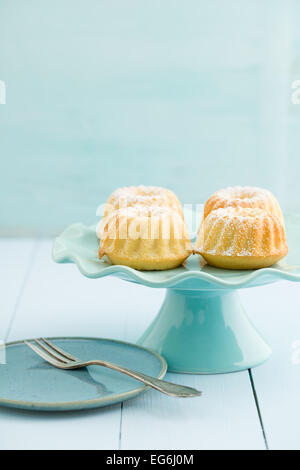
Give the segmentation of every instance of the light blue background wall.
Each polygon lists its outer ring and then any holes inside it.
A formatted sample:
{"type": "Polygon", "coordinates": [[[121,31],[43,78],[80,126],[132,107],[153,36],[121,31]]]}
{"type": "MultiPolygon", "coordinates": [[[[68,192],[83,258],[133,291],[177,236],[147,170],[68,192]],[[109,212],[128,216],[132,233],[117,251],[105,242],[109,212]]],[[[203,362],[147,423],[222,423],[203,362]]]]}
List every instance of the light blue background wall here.
{"type": "Polygon", "coordinates": [[[140,183],[166,186],[175,190],[184,203],[201,202],[213,191],[226,185],[251,184],[271,188],[279,198],[284,208],[300,212],[300,199],[298,178],[300,167],[298,144],[299,137],[300,106],[290,104],[291,82],[300,76],[299,58],[300,38],[297,22],[300,13],[299,2],[280,0],[45,0],[0,0],[0,79],[5,81],[7,89],[7,104],[0,106],[0,229],[2,234],[53,234],[72,221],[92,222],[95,217],[95,209],[115,187],[140,183]]]}

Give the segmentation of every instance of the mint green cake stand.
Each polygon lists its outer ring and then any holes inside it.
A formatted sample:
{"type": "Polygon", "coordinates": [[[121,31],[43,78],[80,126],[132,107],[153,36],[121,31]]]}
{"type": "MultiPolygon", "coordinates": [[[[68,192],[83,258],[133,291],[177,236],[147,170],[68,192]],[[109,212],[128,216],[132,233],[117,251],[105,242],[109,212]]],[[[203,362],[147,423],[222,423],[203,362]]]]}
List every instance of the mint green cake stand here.
{"type": "Polygon", "coordinates": [[[81,224],[70,225],[55,241],[53,251],[54,260],[59,263],[74,262],[82,274],[90,278],[99,278],[110,275],[116,276],[124,280],[155,288],[166,288],[166,296],[158,315],[139,340],[138,343],[163,355],[167,361],[170,371],[183,373],[210,374],[240,371],[254,367],[265,361],[271,355],[271,349],[254,326],[242,307],[237,290],[271,283],[281,280],[300,281],[300,215],[286,215],[286,225],[289,248],[289,254],[285,259],[270,268],[244,271],[233,271],[214,268],[199,262],[199,256],[191,256],[184,267],[166,271],[140,272],[125,266],[113,266],[107,261],[99,260],[97,255],[98,245],[94,227],[88,227],[81,224]]]}

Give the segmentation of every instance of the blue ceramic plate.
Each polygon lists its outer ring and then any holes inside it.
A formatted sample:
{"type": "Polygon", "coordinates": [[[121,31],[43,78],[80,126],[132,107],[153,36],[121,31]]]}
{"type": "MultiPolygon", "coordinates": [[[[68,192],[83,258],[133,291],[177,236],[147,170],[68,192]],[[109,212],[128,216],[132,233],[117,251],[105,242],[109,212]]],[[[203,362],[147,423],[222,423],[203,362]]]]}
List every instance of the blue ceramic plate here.
{"type": "Polygon", "coordinates": [[[236,289],[266,284],[283,279],[294,281],[300,281],[300,216],[291,214],[285,216],[286,227],[289,250],[288,256],[272,267],[255,270],[227,270],[215,268],[199,262],[200,257],[195,255],[190,257],[185,265],[175,269],[164,271],[138,271],[128,267],[118,265],[114,266],[110,264],[108,260],[100,260],[97,253],[99,243],[96,236],[95,227],[89,227],[79,223],[70,226],[55,240],[53,252],[55,262],[74,262],[82,274],[90,278],[100,278],[104,276],[113,275],[128,281],[139,283],[150,287],[171,288],[190,290],[236,289]]]}
{"type": "MultiPolygon", "coordinates": [[[[101,407],[118,403],[137,396],[148,388],[137,381],[123,374],[102,367],[94,366],[79,370],[67,371],[57,369],[44,361],[22,342],[15,342],[6,344],[6,365],[0,365],[0,405],[4,406],[36,410],[58,411],[88,409],[101,407]]],[[[100,358],[158,378],[163,378],[167,369],[167,364],[161,356],[142,347],[127,343],[107,339],[85,338],[52,338],[53,342],[70,353],[84,360],[100,358]]]]}

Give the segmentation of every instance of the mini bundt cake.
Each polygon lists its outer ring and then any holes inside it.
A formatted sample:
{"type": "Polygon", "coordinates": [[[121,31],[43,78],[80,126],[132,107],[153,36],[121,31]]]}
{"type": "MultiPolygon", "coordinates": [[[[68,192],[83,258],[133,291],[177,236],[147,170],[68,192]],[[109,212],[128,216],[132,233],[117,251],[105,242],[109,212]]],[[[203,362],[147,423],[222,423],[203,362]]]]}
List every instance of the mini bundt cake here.
{"type": "Polygon", "coordinates": [[[108,218],[101,235],[99,251],[99,257],[102,258],[105,254],[113,264],[125,265],[138,270],[163,270],[175,268],[182,264],[187,257],[191,254],[193,250],[183,218],[175,211],[168,208],[136,206],[135,207],[114,211],[108,218]]]}
{"type": "Polygon", "coordinates": [[[108,215],[112,212],[121,208],[132,207],[136,206],[136,205],[148,207],[155,206],[164,207],[168,207],[176,211],[182,215],[182,208],[180,202],[175,194],[170,190],[164,188],[151,186],[144,186],[133,186],[120,188],[114,191],[106,202],[104,216],[108,215]]]}
{"type": "Polygon", "coordinates": [[[270,212],[257,208],[226,207],[215,210],[209,213],[205,219],[201,223],[196,244],[196,252],[200,253],[209,264],[220,268],[235,269],[253,269],[271,266],[285,256],[288,251],[284,227],[280,220],[277,216],[270,212]]]}
{"type": "Polygon", "coordinates": [[[222,189],[214,193],[206,202],[204,208],[204,218],[206,218],[211,211],[221,208],[230,207],[253,208],[260,208],[272,213],[278,217],[283,223],[283,216],[278,201],[270,191],[255,187],[245,187],[238,186],[234,187],[229,187],[225,189],[222,189]]]}

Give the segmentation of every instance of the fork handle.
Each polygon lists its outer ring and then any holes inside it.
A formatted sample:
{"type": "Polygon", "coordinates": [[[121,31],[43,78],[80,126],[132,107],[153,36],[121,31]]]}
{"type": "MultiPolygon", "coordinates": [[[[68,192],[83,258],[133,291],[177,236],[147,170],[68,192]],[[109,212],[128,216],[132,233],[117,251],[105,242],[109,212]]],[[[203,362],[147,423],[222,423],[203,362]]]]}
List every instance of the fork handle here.
{"type": "Polygon", "coordinates": [[[93,365],[97,365],[109,368],[127,375],[165,394],[176,397],[188,397],[201,396],[203,393],[193,388],[176,384],[152,377],[142,373],[134,371],[118,365],[104,361],[94,360],[87,363],[88,366],[93,365]]]}

